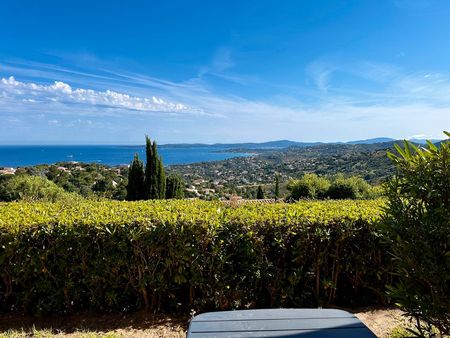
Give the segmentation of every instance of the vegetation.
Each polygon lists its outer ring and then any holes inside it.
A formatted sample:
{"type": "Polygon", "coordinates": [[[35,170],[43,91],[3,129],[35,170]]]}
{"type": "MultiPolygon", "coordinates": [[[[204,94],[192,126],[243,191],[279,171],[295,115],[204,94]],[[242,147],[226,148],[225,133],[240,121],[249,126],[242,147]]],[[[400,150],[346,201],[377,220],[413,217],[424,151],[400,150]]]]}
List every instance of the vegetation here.
{"type": "Polygon", "coordinates": [[[164,167],[161,159],[158,154],[156,142],[151,142],[150,138],[146,135],[146,156],[145,173],[143,163],[139,159],[137,153],[135,156],[130,167],[127,190],[127,200],[133,201],[147,199],[164,199],[166,196],[166,179],[164,167]]]}
{"type": "Polygon", "coordinates": [[[280,197],[280,193],[279,180],[279,175],[277,175],[279,174],[275,175],[275,183],[274,196],[276,200],[277,198],[277,201],[280,197]]]}
{"type": "Polygon", "coordinates": [[[157,146],[155,141],[151,142],[150,138],[146,135],[146,155],[145,178],[145,195],[146,199],[165,199],[165,173],[161,158],[158,154],[157,146]]]}
{"type": "MultiPolygon", "coordinates": [[[[67,192],[75,193],[86,198],[95,198],[99,197],[111,199],[124,200],[126,197],[127,176],[128,168],[124,167],[111,167],[95,163],[59,162],[51,165],[45,164],[18,168],[15,175],[27,175],[45,177],[63,189],[67,192]]],[[[0,175],[0,185],[3,185],[2,178],[6,180],[13,175],[0,175]]]]}
{"type": "Polygon", "coordinates": [[[0,200],[7,201],[16,201],[20,200],[31,201],[45,201],[54,202],[58,201],[63,202],[75,201],[79,196],[74,193],[69,193],[54,183],[43,177],[32,176],[28,175],[13,175],[2,180],[2,184],[0,184],[0,200]]]}
{"type": "Polygon", "coordinates": [[[332,199],[367,199],[379,197],[380,193],[379,189],[372,186],[363,179],[359,177],[352,176],[347,178],[340,174],[330,178],[321,177],[315,174],[305,174],[300,180],[291,180],[288,184],[288,189],[290,192],[290,199],[297,200],[304,198],[311,199],[323,199],[327,198],[332,199]]]}
{"type": "MultiPolygon", "coordinates": [[[[292,179],[300,179],[304,174],[313,173],[322,177],[331,177],[341,173],[347,177],[352,176],[357,176],[362,178],[372,185],[380,184],[390,177],[395,173],[395,167],[386,155],[386,151],[393,149],[394,142],[372,144],[327,144],[304,147],[295,147],[271,150],[257,149],[240,149],[235,151],[257,154],[252,156],[234,158],[222,161],[206,162],[182,165],[173,165],[167,168],[168,172],[180,174],[189,186],[195,186],[197,190],[210,189],[215,189],[214,197],[218,198],[237,194],[250,199],[259,184],[265,187],[273,186],[274,176],[279,175],[280,187],[280,198],[284,197],[284,184],[292,179]]],[[[272,188],[266,191],[269,198],[276,198],[272,188]]]]}
{"type": "Polygon", "coordinates": [[[322,199],[327,196],[327,192],[330,186],[330,182],[327,178],[320,177],[315,174],[305,174],[301,179],[297,180],[291,180],[288,184],[288,189],[291,193],[290,198],[297,200],[303,198],[318,199],[322,199]]]}
{"type": "Polygon", "coordinates": [[[256,199],[263,199],[265,198],[264,193],[262,186],[258,186],[256,195],[256,199]]]}
{"type": "Polygon", "coordinates": [[[391,289],[390,294],[402,310],[415,319],[417,334],[421,336],[432,335],[435,329],[442,335],[450,335],[450,187],[450,141],[445,141],[438,147],[429,142],[427,148],[418,148],[405,140],[404,148],[396,147],[398,155],[388,154],[397,167],[397,176],[387,184],[388,203],[384,220],[389,245],[395,265],[395,271],[398,276],[398,281],[391,289]]]}
{"type": "Polygon", "coordinates": [[[182,199],[184,196],[184,183],[182,179],[179,175],[171,175],[167,177],[166,182],[166,194],[165,198],[168,199],[182,199]]]}
{"type": "Polygon", "coordinates": [[[143,164],[141,160],[139,160],[138,154],[135,154],[132,162],[130,166],[128,174],[127,195],[127,200],[132,201],[141,200],[145,199],[146,193],[145,179],[144,172],[144,168],[143,164]]]}
{"type": "Polygon", "coordinates": [[[0,203],[0,278],[0,311],[24,311],[36,313],[54,312],[63,313],[89,310],[102,311],[129,311],[146,308],[174,311],[178,309],[196,309],[200,310],[279,306],[360,305],[382,302],[384,287],[390,278],[386,247],[381,243],[376,221],[380,217],[382,201],[348,201],[302,202],[294,204],[245,205],[237,207],[227,207],[219,202],[184,201],[102,202],[84,202],[68,205],[56,203],[0,203]]]}

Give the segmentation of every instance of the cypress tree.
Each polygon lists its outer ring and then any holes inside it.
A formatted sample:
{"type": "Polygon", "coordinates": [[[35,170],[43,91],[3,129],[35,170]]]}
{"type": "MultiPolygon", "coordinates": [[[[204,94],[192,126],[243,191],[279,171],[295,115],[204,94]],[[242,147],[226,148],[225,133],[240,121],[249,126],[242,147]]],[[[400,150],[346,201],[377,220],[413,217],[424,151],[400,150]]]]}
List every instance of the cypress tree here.
{"type": "Polygon", "coordinates": [[[276,174],[275,179],[275,192],[274,190],[275,199],[278,200],[279,198],[279,176],[280,175],[276,174]]]}
{"type": "Polygon", "coordinates": [[[180,175],[171,175],[167,177],[166,182],[166,199],[182,199],[184,196],[184,183],[180,175]]]}
{"type": "Polygon", "coordinates": [[[164,167],[161,158],[158,154],[157,146],[156,141],[151,142],[150,138],[146,135],[146,155],[145,178],[145,199],[165,199],[166,181],[164,167]]]}
{"type": "Polygon", "coordinates": [[[264,199],[264,194],[263,190],[261,186],[258,186],[257,194],[256,198],[259,199],[264,199]]]}
{"type": "Polygon", "coordinates": [[[150,162],[151,169],[150,174],[148,180],[149,180],[150,188],[150,199],[159,199],[159,181],[158,183],[159,159],[157,149],[156,141],[153,141],[153,143],[151,146],[151,152],[152,154],[149,160],[150,162]]]}
{"type": "Polygon", "coordinates": [[[161,199],[165,199],[166,189],[166,177],[164,168],[163,163],[160,156],[159,158],[158,156],[158,169],[157,173],[158,183],[158,198],[161,199]]]}
{"type": "Polygon", "coordinates": [[[146,135],[146,155],[145,176],[145,199],[150,199],[152,195],[152,175],[153,165],[152,161],[153,155],[152,146],[150,138],[146,135]]]}
{"type": "Polygon", "coordinates": [[[127,191],[127,200],[133,201],[137,200],[141,200],[145,198],[145,177],[143,165],[142,161],[140,161],[137,153],[136,153],[132,162],[129,169],[127,191]]]}

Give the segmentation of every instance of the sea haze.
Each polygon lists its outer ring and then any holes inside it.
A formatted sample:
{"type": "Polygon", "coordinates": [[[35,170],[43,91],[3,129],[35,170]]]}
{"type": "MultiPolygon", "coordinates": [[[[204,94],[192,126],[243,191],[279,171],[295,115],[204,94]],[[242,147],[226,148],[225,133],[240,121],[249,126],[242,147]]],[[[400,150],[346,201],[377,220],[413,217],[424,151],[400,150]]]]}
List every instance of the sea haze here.
{"type": "MultiPolygon", "coordinates": [[[[108,145],[100,146],[96,145],[88,146],[47,146],[0,146],[0,166],[7,167],[16,167],[41,164],[51,164],[64,161],[73,161],[89,163],[99,163],[113,166],[128,164],[132,161],[134,154],[138,152],[140,159],[145,160],[145,150],[143,146],[114,146],[108,145]]],[[[249,154],[243,153],[225,152],[230,148],[217,146],[212,147],[208,146],[194,146],[188,147],[166,146],[162,146],[159,151],[165,165],[184,164],[207,161],[213,161],[222,160],[234,157],[248,156],[249,154]]]]}

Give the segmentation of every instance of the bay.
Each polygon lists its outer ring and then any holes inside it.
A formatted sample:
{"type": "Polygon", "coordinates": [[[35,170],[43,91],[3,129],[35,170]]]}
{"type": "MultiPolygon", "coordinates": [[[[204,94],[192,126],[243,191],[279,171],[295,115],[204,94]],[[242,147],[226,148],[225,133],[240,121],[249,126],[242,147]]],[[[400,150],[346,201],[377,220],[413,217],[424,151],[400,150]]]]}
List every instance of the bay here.
{"type": "MultiPolygon", "coordinates": [[[[126,165],[131,162],[136,152],[142,160],[145,160],[145,150],[143,146],[86,145],[79,146],[71,145],[58,146],[54,145],[34,146],[19,146],[10,145],[6,146],[0,146],[0,167],[16,167],[43,164],[52,164],[58,162],[77,161],[75,162],[96,163],[113,166],[118,165],[126,165]]],[[[211,146],[193,146],[191,147],[171,145],[172,146],[161,146],[159,152],[165,165],[185,164],[208,161],[214,161],[223,160],[234,157],[248,156],[249,154],[242,153],[226,152],[229,147],[211,146]]]]}

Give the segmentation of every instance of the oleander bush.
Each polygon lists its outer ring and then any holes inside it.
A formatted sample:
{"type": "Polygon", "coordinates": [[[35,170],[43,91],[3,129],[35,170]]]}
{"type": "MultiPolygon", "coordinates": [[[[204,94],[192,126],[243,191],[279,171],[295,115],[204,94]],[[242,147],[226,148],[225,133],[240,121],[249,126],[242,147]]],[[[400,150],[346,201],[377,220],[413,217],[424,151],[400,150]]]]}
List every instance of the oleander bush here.
{"type": "Polygon", "coordinates": [[[390,288],[390,294],[398,306],[409,316],[415,320],[416,330],[415,334],[419,336],[434,336],[438,331],[440,335],[450,336],[450,141],[446,140],[437,146],[430,142],[424,147],[418,147],[406,141],[403,148],[396,145],[397,154],[388,154],[397,167],[397,174],[387,185],[386,190],[388,199],[383,223],[386,229],[386,238],[390,241],[389,246],[393,259],[394,271],[398,277],[397,282],[390,288]]]}
{"type": "Polygon", "coordinates": [[[340,305],[365,305],[383,302],[384,285],[391,283],[390,264],[385,245],[380,236],[378,222],[383,204],[381,200],[359,201],[332,201],[242,205],[237,207],[227,206],[219,202],[183,201],[168,201],[119,202],[115,201],[81,201],[77,204],[12,202],[0,204],[0,312],[61,313],[88,311],[108,312],[147,309],[171,312],[190,310],[203,310],[257,307],[340,305]]]}

